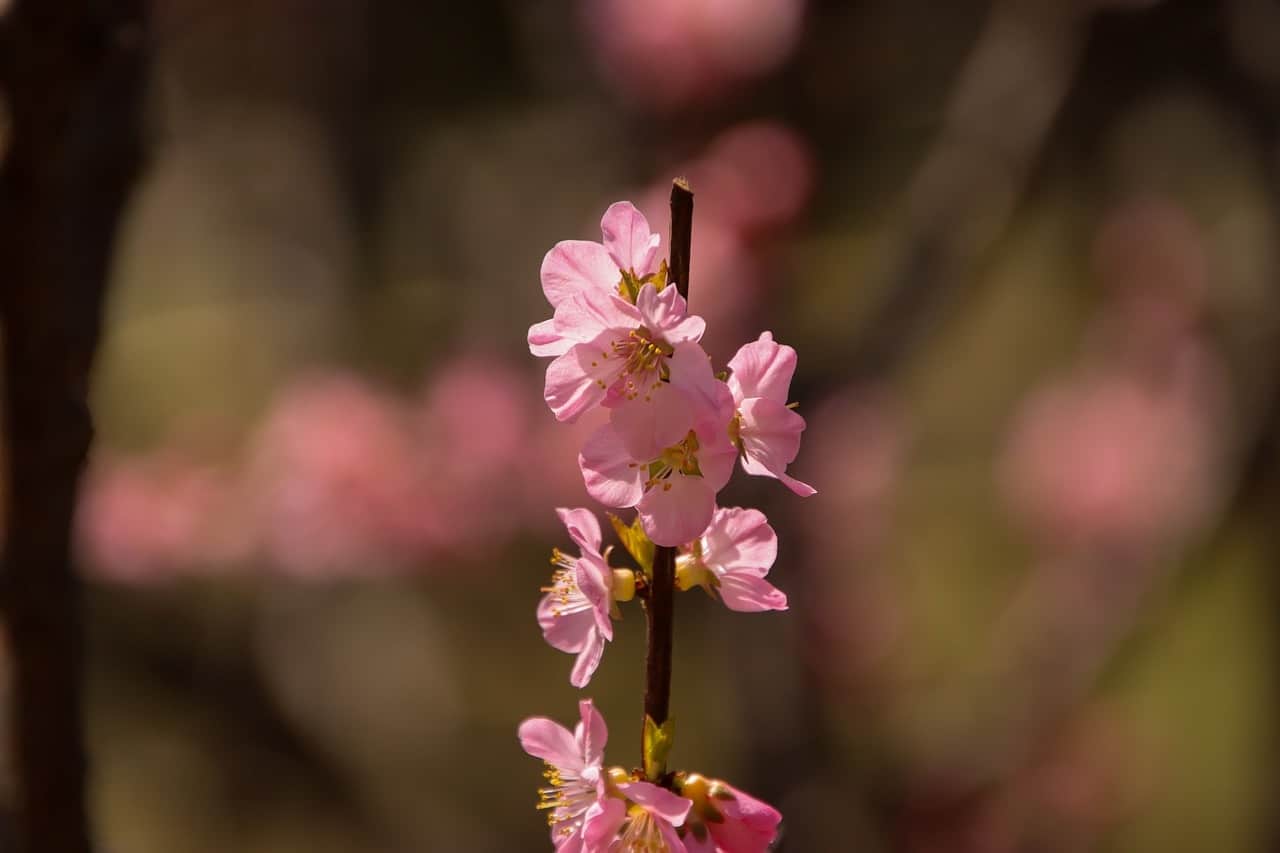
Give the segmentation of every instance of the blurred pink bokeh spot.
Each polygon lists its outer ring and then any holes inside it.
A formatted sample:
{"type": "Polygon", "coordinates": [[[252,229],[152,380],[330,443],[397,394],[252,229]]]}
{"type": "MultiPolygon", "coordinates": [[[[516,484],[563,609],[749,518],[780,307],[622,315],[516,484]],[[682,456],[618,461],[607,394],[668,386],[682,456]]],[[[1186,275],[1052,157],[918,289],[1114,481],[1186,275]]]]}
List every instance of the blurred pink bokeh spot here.
{"type": "Polygon", "coordinates": [[[664,109],[688,105],[715,96],[734,83],[774,71],[792,53],[800,37],[805,11],[805,0],[583,0],[581,6],[589,38],[606,77],[627,97],[646,106],[664,109]]]}

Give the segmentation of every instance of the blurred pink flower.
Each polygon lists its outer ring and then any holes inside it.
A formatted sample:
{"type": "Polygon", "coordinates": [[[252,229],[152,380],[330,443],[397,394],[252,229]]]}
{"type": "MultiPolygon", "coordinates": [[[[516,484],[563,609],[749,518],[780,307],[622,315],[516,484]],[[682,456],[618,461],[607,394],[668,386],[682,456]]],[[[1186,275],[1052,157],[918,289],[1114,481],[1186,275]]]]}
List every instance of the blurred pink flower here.
{"type": "Polygon", "coordinates": [[[1053,545],[1096,545],[1147,548],[1196,523],[1213,493],[1215,478],[1213,432],[1222,401],[1218,373],[1199,346],[1189,343],[1176,371],[1159,384],[1123,372],[1081,373],[1033,394],[1015,421],[1003,464],[1003,484],[1011,508],[1035,533],[1053,545]]]}
{"type": "Polygon", "coordinates": [[[787,609],[787,597],[765,579],[777,556],[777,536],[762,512],[754,509],[732,508],[717,508],[708,527],[699,538],[683,549],[677,560],[677,585],[686,591],[696,585],[701,586],[713,595],[717,593],[729,609],[742,612],[755,612],[787,609]]]}
{"type": "Polygon", "coordinates": [[[151,581],[216,568],[245,557],[251,540],[248,530],[224,524],[239,496],[234,480],[226,471],[167,450],[151,455],[133,458],[99,460],[90,473],[82,491],[77,518],[78,540],[88,568],[106,579],[128,582],[151,581]]]}
{"type": "Polygon", "coordinates": [[[791,53],[799,38],[806,6],[803,0],[584,0],[582,7],[588,31],[606,77],[628,97],[646,106],[663,109],[687,105],[723,92],[731,84],[767,73],[777,68],[791,53]]]}
{"type": "Polygon", "coordinates": [[[323,576],[385,570],[412,558],[418,515],[431,510],[423,495],[416,448],[403,407],[393,399],[372,390],[353,376],[338,374],[303,380],[282,394],[256,436],[252,450],[249,477],[261,524],[265,553],[279,567],[292,575],[323,576]]]}

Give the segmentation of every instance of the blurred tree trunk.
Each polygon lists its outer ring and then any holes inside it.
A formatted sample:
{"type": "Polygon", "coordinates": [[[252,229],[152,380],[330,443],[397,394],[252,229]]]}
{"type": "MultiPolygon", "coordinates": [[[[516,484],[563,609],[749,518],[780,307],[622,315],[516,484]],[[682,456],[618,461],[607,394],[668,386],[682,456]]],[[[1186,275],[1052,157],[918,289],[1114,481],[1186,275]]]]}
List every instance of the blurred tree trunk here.
{"type": "Polygon", "coordinates": [[[70,543],[77,485],[91,442],[92,425],[87,404],[89,370],[98,339],[102,304],[118,221],[141,161],[140,118],[147,49],[142,0],[20,0],[0,22],[0,83],[8,108],[8,135],[0,182],[0,303],[4,334],[7,476],[7,509],[2,601],[12,655],[14,708],[11,736],[16,776],[19,845],[30,853],[84,853],[92,848],[85,802],[85,758],[81,701],[82,647],[81,586],[71,564],[70,543]]]}

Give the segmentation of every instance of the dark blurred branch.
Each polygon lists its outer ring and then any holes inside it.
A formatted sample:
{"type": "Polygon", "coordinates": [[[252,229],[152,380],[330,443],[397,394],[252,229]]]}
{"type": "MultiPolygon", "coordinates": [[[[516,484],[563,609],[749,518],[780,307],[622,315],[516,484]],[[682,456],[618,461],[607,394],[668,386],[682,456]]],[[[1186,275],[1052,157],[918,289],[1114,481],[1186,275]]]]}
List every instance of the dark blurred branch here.
{"type": "Polygon", "coordinates": [[[11,134],[0,178],[0,265],[4,337],[8,503],[2,601],[13,654],[15,711],[11,740],[15,753],[19,845],[30,853],[84,853],[92,848],[85,803],[85,758],[82,712],[82,590],[69,556],[77,483],[93,436],[87,397],[90,368],[98,340],[103,297],[121,211],[141,163],[140,117],[145,74],[145,14],[140,0],[94,4],[72,0],[21,0],[4,20],[0,41],[0,84],[8,100],[11,134]]]}
{"type": "MultiPolygon", "coordinates": [[[[660,726],[668,720],[669,712],[672,660],[675,562],[676,548],[659,546],[655,550],[652,577],[645,605],[647,632],[644,707],[646,717],[660,726]]],[[[669,278],[683,298],[688,298],[693,201],[693,195],[684,179],[677,179],[672,186],[669,278]]],[[[642,759],[647,778],[657,781],[665,772],[665,767],[652,768],[648,766],[648,756],[642,730],[642,759]]]]}

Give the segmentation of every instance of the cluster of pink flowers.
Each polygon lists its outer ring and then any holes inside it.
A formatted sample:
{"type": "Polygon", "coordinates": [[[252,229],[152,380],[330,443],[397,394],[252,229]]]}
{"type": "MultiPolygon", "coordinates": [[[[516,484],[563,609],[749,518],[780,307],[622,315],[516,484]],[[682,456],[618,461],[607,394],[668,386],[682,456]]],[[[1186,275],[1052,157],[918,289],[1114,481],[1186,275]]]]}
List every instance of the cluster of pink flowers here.
{"type": "MultiPolygon", "coordinates": [[[[747,474],[776,478],[801,497],[814,494],[814,488],[788,475],[787,466],[796,458],[805,421],[787,401],[797,355],[767,332],[740,348],[719,375],[700,343],[706,324],[689,310],[660,255],[660,239],[631,202],[610,205],[601,222],[603,242],[563,241],[548,252],[541,269],[542,287],[555,315],[529,329],[530,352],[553,359],[546,371],[544,398],[558,421],[570,422],[601,408],[608,418],[584,440],[577,458],[588,494],[609,508],[637,510],[636,525],[610,517],[640,570],[611,567],[597,517],[585,508],[557,510],[579,554],[553,551],[554,574],[536,613],[548,644],[577,657],[569,678],[573,687],[586,687],[600,662],[621,603],[645,595],[654,545],[676,549],[675,586],[683,591],[699,586],[737,612],[786,610],[787,597],[766,579],[777,554],[777,536],[759,510],[717,506],[717,495],[730,479],[736,459],[747,474]]],[[[574,733],[545,718],[527,719],[519,729],[524,750],[547,762],[549,786],[541,790],[557,851],[606,850],[762,852],[774,841],[781,816],[775,809],[722,782],[684,771],[647,781],[620,768],[603,768],[604,723],[588,699],[581,703],[582,722],[574,733]]]]}

